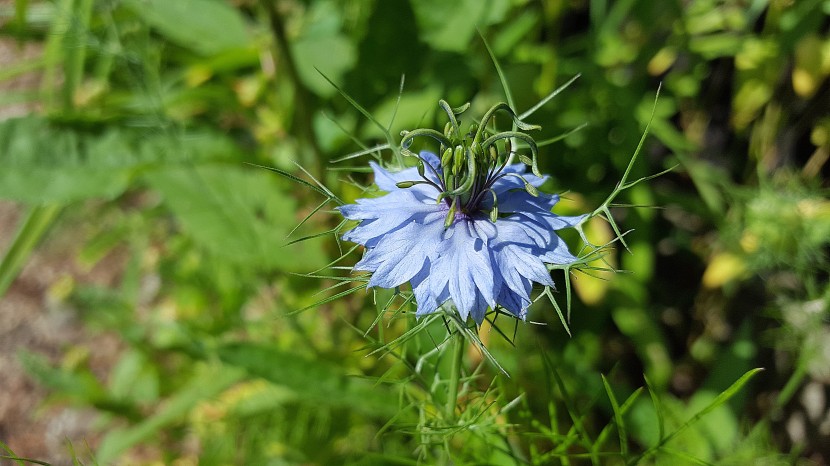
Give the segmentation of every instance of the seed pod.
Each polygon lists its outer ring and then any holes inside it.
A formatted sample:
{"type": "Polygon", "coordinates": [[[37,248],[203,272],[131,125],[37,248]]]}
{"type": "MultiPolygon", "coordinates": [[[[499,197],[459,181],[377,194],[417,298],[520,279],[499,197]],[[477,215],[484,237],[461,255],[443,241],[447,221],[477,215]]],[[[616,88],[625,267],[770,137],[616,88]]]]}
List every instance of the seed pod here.
{"type": "Polygon", "coordinates": [[[453,161],[452,174],[459,174],[462,168],[464,163],[464,159],[465,151],[463,146],[460,145],[455,147],[453,157],[453,161]]]}
{"type": "Polygon", "coordinates": [[[444,227],[445,229],[449,228],[452,224],[455,218],[455,214],[457,206],[458,197],[454,197],[449,210],[446,217],[445,216],[444,227]]]}
{"type": "Polygon", "coordinates": [[[528,182],[522,177],[522,179],[524,182],[524,187],[526,191],[529,194],[534,197],[538,197],[539,193],[536,187],[532,185],[528,182]]]}
{"type": "Polygon", "coordinates": [[[442,169],[443,167],[445,171],[447,171],[447,167],[451,164],[452,160],[453,152],[453,148],[448,148],[443,152],[441,160],[442,169]]]}
{"type": "Polygon", "coordinates": [[[498,158],[498,151],[494,144],[489,146],[490,162],[495,164],[498,158]]]}

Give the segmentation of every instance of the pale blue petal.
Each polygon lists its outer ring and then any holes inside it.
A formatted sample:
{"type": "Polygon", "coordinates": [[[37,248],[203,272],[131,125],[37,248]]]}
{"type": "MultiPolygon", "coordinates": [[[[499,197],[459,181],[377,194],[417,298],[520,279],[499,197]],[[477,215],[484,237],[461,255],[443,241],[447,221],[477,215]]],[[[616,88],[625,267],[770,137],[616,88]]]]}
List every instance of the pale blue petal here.
{"type": "Polygon", "coordinates": [[[532,196],[523,189],[508,191],[499,197],[498,212],[509,213],[533,211],[549,212],[559,201],[559,196],[541,193],[537,196],[532,196]]]}
{"type": "Polygon", "coordinates": [[[472,306],[470,314],[476,322],[480,325],[483,321],[485,317],[487,309],[491,307],[495,308],[495,305],[490,305],[484,298],[480,293],[476,293],[474,302],[472,306]]]}
{"type": "MultiPolygon", "coordinates": [[[[527,173],[527,166],[521,163],[506,166],[502,171],[502,174],[507,174],[509,173],[521,175],[527,182],[536,187],[543,185],[549,178],[548,176],[537,177],[531,173],[527,173]]],[[[498,194],[509,189],[519,188],[523,189],[524,183],[514,176],[506,176],[499,179],[494,183],[493,188],[498,194]]]]}
{"type": "Polygon", "coordinates": [[[471,220],[460,219],[456,221],[447,231],[438,257],[433,264],[430,286],[433,295],[439,295],[446,286],[453,301],[462,317],[468,314],[476,307],[478,292],[483,300],[491,306],[495,305],[496,278],[485,238],[480,238],[470,226],[471,220]]]}
{"type": "Polygon", "coordinates": [[[412,277],[410,281],[417,305],[416,315],[419,316],[430,314],[437,311],[442,302],[438,301],[437,297],[430,292],[429,282],[431,274],[431,265],[427,259],[421,270],[412,277]]]}
{"type": "Polygon", "coordinates": [[[508,288],[502,288],[498,298],[499,305],[510,312],[510,313],[523,320],[526,319],[527,309],[532,303],[530,299],[525,295],[521,295],[508,288]]]}
{"type": "MultiPolygon", "coordinates": [[[[432,222],[425,225],[413,222],[403,227],[387,237],[383,238],[371,252],[375,255],[382,256],[382,260],[376,267],[368,285],[372,287],[377,286],[387,288],[398,286],[410,280],[416,273],[420,271],[440,242],[440,237],[443,230],[443,224],[436,222],[432,222]]],[[[359,267],[360,262],[354,267],[359,270],[366,270],[359,267]]]]}
{"type": "Polygon", "coordinates": [[[528,250],[516,245],[507,244],[507,245],[494,252],[500,270],[505,282],[509,284],[512,289],[517,290],[523,288],[523,286],[517,286],[522,277],[541,284],[549,286],[553,286],[553,282],[548,271],[543,262],[538,256],[529,252],[528,250]]]}
{"type": "Polygon", "coordinates": [[[527,217],[537,222],[546,225],[551,230],[558,230],[566,228],[571,228],[577,225],[585,216],[561,216],[547,212],[522,212],[517,214],[527,217]]]}
{"type": "MultiPolygon", "coordinates": [[[[416,167],[411,167],[395,172],[389,171],[383,168],[374,162],[369,162],[375,176],[375,183],[379,189],[390,193],[400,191],[409,192],[415,195],[422,202],[432,200],[433,204],[438,193],[435,187],[425,184],[420,184],[404,189],[397,187],[397,183],[407,181],[421,181],[422,179],[418,172],[416,167]]],[[[440,185],[440,175],[442,172],[439,159],[433,154],[427,151],[423,151],[419,154],[425,165],[424,175],[432,182],[440,185]]]]}
{"type": "Polygon", "coordinates": [[[374,162],[370,162],[370,165],[374,173],[374,181],[378,188],[389,193],[403,190],[397,187],[398,182],[417,180],[419,177],[416,168],[408,168],[395,172],[389,171],[383,168],[374,162]]]}

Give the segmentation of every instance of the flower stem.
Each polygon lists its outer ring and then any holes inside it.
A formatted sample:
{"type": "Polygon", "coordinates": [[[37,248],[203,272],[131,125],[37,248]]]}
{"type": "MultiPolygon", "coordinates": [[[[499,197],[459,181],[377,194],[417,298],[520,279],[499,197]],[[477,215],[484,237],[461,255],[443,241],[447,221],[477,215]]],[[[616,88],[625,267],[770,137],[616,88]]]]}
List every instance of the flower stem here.
{"type": "Polygon", "coordinates": [[[464,339],[459,331],[450,337],[454,340],[451,343],[452,359],[451,364],[449,386],[446,410],[447,420],[454,420],[458,397],[464,350],[464,339]]]}
{"type": "Polygon", "coordinates": [[[262,0],[260,2],[268,17],[271,29],[279,55],[282,60],[286,72],[294,87],[295,101],[295,111],[293,124],[297,128],[297,132],[301,134],[307,145],[311,150],[312,160],[304,161],[304,165],[310,168],[316,177],[321,175],[320,161],[323,157],[323,152],[319,145],[313,127],[313,112],[316,102],[300,77],[294,56],[285,29],[284,20],[277,6],[277,2],[262,0]]]}

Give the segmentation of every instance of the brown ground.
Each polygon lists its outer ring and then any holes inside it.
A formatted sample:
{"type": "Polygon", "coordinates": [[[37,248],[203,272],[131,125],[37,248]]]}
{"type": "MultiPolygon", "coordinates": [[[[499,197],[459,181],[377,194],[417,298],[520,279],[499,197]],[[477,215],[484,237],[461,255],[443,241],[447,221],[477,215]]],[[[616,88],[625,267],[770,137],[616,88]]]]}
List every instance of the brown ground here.
{"type": "MultiPolygon", "coordinates": [[[[46,356],[53,364],[69,363],[70,359],[82,358],[101,381],[106,382],[106,375],[119,355],[119,339],[112,334],[92,334],[82,326],[76,311],[55,298],[56,284],[71,282],[110,285],[118,276],[122,261],[120,257],[111,256],[88,272],[75,264],[76,250],[70,243],[79,244],[66,236],[68,228],[57,228],[51,231],[62,235],[48,234],[15,281],[0,301],[0,414],[0,438],[19,456],[46,461],[55,465],[72,465],[71,448],[82,461],[90,457],[88,445],[94,447],[98,440],[94,423],[97,417],[94,412],[76,409],[64,400],[49,400],[46,389],[32,379],[22,367],[18,356],[22,352],[33,352],[46,356]]],[[[0,251],[5,251],[26,207],[0,200],[0,251]]],[[[0,465],[11,464],[0,460],[0,465]]]]}
{"type": "MultiPolygon", "coordinates": [[[[21,351],[31,351],[47,355],[55,361],[65,347],[84,338],[80,327],[70,311],[49,308],[46,296],[50,285],[56,277],[61,275],[64,264],[58,257],[37,253],[0,301],[0,419],[0,437],[17,455],[47,461],[54,464],[71,464],[64,439],[70,439],[75,445],[82,445],[92,419],[91,415],[58,406],[49,407],[43,403],[47,392],[27,375],[17,358],[21,351]]],[[[0,235],[3,251],[10,241],[20,218],[21,207],[4,201],[0,205],[0,235]]]]}

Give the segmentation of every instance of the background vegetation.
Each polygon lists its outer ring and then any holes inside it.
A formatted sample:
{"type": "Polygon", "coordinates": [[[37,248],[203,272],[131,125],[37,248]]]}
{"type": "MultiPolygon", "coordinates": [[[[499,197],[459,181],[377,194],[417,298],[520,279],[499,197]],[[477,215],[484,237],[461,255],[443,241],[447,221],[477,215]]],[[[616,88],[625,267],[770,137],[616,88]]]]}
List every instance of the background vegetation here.
{"type": "MultiPolygon", "coordinates": [[[[443,434],[457,464],[712,464],[825,464],[830,450],[830,330],[828,158],[830,154],[830,0],[563,1],[302,0],[18,0],[0,3],[1,40],[29,53],[0,66],[0,107],[29,109],[0,123],[0,197],[15,213],[0,265],[1,312],[27,320],[14,298],[27,294],[50,313],[81,321],[83,336],[43,354],[9,330],[2,334],[20,367],[51,395],[24,419],[0,418],[0,437],[14,454],[61,464],[77,461],[87,464],[247,464],[430,463],[431,441],[413,433],[420,408],[428,408],[431,387],[411,370],[445,330],[439,322],[391,356],[371,351],[415,324],[414,316],[385,319],[373,328],[378,306],[390,298],[359,292],[295,313],[341,290],[331,282],[291,274],[318,270],[340,254],[331,235],[286,246],[291,239],[327,231],[340,221],[324,207],[297,231],[292,229],[325,200],[312,191],[243,162],[265,165],[320,179],[346,201],[361,196],[356,184],[369,184],[364,158],[333,164],[329,161],[382,142],[380,132],[319,74],[320,70],[381,122],[390,122],[405,78],[391,133],[440,122],[439,97],[456,106],[471,100],[474,115],[506,97],[477,29],[490,42],[521,112],[577,74],[582,77],[530,119],[543,126],[540,141],[585,126],[541,152],[542,171],[553,175],[547,191],[565,192],[559,213],[577,213],[595,209],[618,182],[648,120],[658,82],[664,85],[649,138],[633,175],[643,176],[675,167],[670,173],[623,194],[630,208],[616,210],[631,252],[617,251],[609,260],[627,273],[576,276],[569,337],[549,303],[534,305],[529,319],[546,325],[501,325],[506,337],[485,330],[482,335],[510,379],[470,351],[469,407],[480,415],[460,431],[443,434]],[[83,432],[54,452],[15,444],[16,435],[57,406],[96,413],[83,432]],[[25,264],[32,275],[49,256],[73,265],[29,287],[16,278],[25,264]],[[727,388],[754,367],[766,368],[741,387],[727,388]],[[691,417],[717,400],[703,418],[691,417]]],[[[611,240],[611,230],[599,220],[588,231],[595,243],[611,240]]]]}

